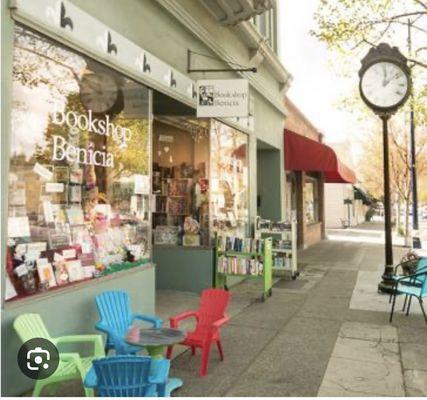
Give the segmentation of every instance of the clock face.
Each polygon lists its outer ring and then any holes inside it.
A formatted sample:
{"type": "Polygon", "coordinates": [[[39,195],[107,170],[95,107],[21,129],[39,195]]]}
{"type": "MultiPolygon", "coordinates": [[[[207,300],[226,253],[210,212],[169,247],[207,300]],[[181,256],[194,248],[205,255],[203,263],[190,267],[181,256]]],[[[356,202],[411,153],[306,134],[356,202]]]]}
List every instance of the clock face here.
{"type": "Polygon", "coordinates": [[[391,108],[401,102],[405,97],[408,91],[409,87],[408,77],[402,69],[394,63],[388,62],[378,62],[367,69],[363,75],[361,83],[361,89],[367,101],[375,106],[382,108],[391,108]]]}
{"type": "Polygon", "coordinates": [[[80,98],[85,108],[95,113],[103,113],[111,109],[116,103],[118,96],[118,87],[114,78],[110,75],[106,73],[91,73],[83,76],[80,85],[80,98]]]}

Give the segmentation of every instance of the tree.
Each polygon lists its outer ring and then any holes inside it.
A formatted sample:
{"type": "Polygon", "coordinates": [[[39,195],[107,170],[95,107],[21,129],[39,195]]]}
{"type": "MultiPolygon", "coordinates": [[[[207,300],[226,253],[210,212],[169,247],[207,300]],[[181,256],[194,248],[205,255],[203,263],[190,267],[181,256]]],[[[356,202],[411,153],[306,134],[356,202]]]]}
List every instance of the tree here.
{"type": "MultiPolygon", "coordinates": [[[[332,49],[345,54],[353,53],[357,49],[363,49],[364,45],[375,45],[384,40],[391,39],[395,41],[402,31],[406,32],[408,19],[410,20],[415,35],[414,40],[421,44],[414,51],[414,57],[407,57],[417,64],[427,66],[422,56],[427,49],[422,38],[427,34],[426,20],[427,14],[427,0],[366,0],[362,1],[346,0],[321,0],[319,7],[314,17],[319,28],[311,32],[315,37],[324,42],[332,49]]],[[[407,40],[405,35],[401,41],[407,40]]]]}
{"type": "MultiPolygon", "coordinates": [[[[405,209],[404,233],[408,236],[409,230],[409,210],[411,193],[410,158],[410,153],[408,145],[408,130],[403,128],[405,126],[394,121],[389,125],[389,147],[390,169],[391,188],[396,206],[396,218],[397,222],[396,227],[400,231],[400,216],[401,206],[403,205],[405,209]]],[[[378,129],[367,132],[361,140],[361,146],[363,154],[360,161],[359,174],[364,186],[377,198],[381,198],[383,193],[383,179],[382,174],[378,172],[382,170],[382,132],[378,129]]],[[[421,177],[420,181],[427,179],[427,135],[421,135],[418,141],[416,158],[418,175],[421,177]]]]}
{"type": "MultiPolygon", "coordinates": [[[[410,108],[414,108],[417,131],[416,137],[417,171],[420,183],[427,178],[426,154],[427,112],[427,45],[427,0],[421,0],[366,0],[362,1],[346,0],[322,0],[314,17],[318,27],[310,33],[327,45],[334,62],[334,66],[343,75],[355,77],[360,66],[359,60],[365,55],[369,47],[385,42],[398,46],[409,60],[413,84],[412,96],[403,108],[392,118],[393,123],[390,132],[390,150],[391,188],[396,196],[397,204],[404,203],[406,210],[405,230],[408,234],[408,215],[411,191],[410,182],[409,124],[402,123],[407,115],[410,108]],[[411,49],[408,45],[408,28],[410,24],[411,49]]],[[[364,129],[364,137],[361,142],[362,152],[360,174],[367,188],[376,196],[382,195],[382,175],[378,172],[382,170],[382,138],[378,131],[378,119],[362,102],[355,86],[353,91],[344,94],[339,106],[356,114],[364,129]]]]}

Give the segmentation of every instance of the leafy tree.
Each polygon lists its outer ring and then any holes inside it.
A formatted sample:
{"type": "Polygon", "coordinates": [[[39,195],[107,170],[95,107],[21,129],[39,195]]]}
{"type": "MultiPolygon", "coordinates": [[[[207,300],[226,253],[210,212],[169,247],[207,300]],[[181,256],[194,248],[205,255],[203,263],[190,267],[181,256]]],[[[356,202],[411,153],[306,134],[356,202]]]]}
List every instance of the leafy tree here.
{"type": "MultiPolygon", "coordinates": [[[[408,20],[410,20],[415,40],[421,44],[414,49],[414,57],[407,57],[417,64],[427,66],[422,56],[427,49],[425,45],[425,36],[427,32],[426,20],[427,14],[427,0],[365,0],[361,1],[349,0],[321,0],[319,7],[314,17],[319,28],[310,32],[320,40],[326,43],[331,49],[339,51],[344,54],[350,54],[359,49],[364,50],[365,45],[374,45],[387,40],[395,41],[402,32],[406,32],[408,20]]],[[[406,36],[402,37],[406,40],[406,36]]]]}
{"type": "MultiPolygon", "coordinates": [[[[398,205],[403,203],[406,210],[405,230],[407,234],[410,196],[410,181],[409,124],[405,120],[411,107],[414,111],[417,129],[416,134],[417,171],[419,186],[427,179],[427,149],[426,145],[427,121],[427,0],[366,0],[362,1],[348,0],[321,0],[314,17],[318,26],[310,33],[327,45],[333,60],[334,67],[340,75],[355,78],[360,67],[360,60],[371,46],[375,46],[381,42],[386,42],[399,47],[400,51],[408,58],[413,82],[412,96],[403,108],[392,118],[389,141],[390,151],[391,187],[398,205]],[[408,45],[408,23],[411,28],[411,49],[408,45]]],[[[367,188],[378,198],[383,194],[382,177],[382,137],[379,130],[380,126],[378,119],[361,101],[357,87],[354,87],[352,91],[345,93],[338,106],[351,112],[356,116],[364,132],[361,142],[362,154],[359,174],[367,188]]]]}
{"type": "MultiPolygon", "coordinates": [[[[393,199],[396,205],[397,212],[396,217],[397,223],[396,228],[399,229],[400,225],[400,214],[402,205],[405,211],[404,230],[407,235],[409,232],[409,210],[411,194],[411,187],[410,164],[411,160],[408,144],[408,131],[402,128],[401,124],[395,122],[390,124],[389,129],[389,149],[390,169],[391,191],[394,194],[393,199]]],[[[383,192],[383,177],[381,172],[383,168],[382,151],[382,131],[378,127],[365,133],[361,141],[362,154],[359,165],[359,175],[365,187],[377,198],[382,198],[383,192]]],[[[427,135],[421,135],[418,141],[416,157],[416,166],[420,183],[427,181],[427,135]]]]}

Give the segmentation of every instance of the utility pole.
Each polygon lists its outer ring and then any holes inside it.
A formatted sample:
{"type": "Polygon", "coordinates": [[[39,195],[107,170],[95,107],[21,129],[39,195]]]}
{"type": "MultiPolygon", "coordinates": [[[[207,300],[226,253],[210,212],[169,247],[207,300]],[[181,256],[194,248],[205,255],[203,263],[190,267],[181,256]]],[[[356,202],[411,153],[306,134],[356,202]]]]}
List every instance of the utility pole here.
{"type": "MultiPolygon", "coordinates": [[[[412,229],[413,233],[418,231],[419,227],[418,220],[418,203],[417,186],[416,163],[415,129],[414,108],[414,99],[413,92],[411,92],[410,97],[410,141],[411,163],[411,177],[412,199],[412,229]]],[[[408,35],[407,39],[408,53],[409,57],[412,57],[412,48],[411,27],[412,23],[409,18],[407,23],[408,27],[408,35]]],[[[418,236],[413,236],[413,241],[412,248],[420,248],[421,246],[420,240],[418,236]]],[[[410,67],[412,73],[413,66],[410,67]]]]}

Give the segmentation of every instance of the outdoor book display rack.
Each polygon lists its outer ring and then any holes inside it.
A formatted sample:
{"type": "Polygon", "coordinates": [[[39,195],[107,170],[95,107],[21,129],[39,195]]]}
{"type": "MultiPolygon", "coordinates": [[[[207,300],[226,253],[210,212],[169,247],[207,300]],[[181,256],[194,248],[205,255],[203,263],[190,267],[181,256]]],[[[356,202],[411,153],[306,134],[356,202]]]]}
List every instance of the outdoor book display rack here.
{"type": "Polygon", "coordinates": [[[215,287],[228,290],[227,281],[227,277],[236,277],[255,278],[263,280],[263,292],[260,299],[263,301],[272,295],[272,238],[263,239],[245,238],[218,236],[216,240],[215,277],[215,287]]]}
{"type": "Polygon", "coordinates": [[[258,215],[255,219],[254,227],[255,231],[254,238],[259,239],[268,237],[272,238],[272,272],[289,272],[294,280],[300,275],[297,268],[297,223],[295,219],[289,222],[287,221],[275,222],[260,218],[258,215]]]}

